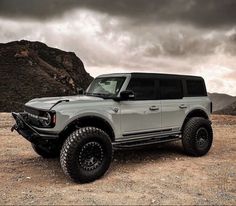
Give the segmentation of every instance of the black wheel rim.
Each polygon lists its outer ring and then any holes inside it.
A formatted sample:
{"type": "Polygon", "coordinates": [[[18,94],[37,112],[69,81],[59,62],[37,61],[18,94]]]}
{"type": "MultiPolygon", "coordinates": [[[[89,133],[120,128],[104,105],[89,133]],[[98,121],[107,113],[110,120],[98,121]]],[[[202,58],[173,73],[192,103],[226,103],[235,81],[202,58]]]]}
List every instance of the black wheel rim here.
{"type": "Polygon", "coordinates": [[[89,171],[93,170],[99,167],[102,163],[104,155],[103,153],[103,149],[100,143],[96,142],[89,142],[84,145],[83,146],[79,154],[79,164],[84,170],[89,171]]]}
{"type": "Polygon", "coordinates": [[[208,147],[209,143],[209,135],[207,129],[203,127],[202,127],[198,129],[196,133],[197,147],[200,149],[206,149],[208,147]]]}

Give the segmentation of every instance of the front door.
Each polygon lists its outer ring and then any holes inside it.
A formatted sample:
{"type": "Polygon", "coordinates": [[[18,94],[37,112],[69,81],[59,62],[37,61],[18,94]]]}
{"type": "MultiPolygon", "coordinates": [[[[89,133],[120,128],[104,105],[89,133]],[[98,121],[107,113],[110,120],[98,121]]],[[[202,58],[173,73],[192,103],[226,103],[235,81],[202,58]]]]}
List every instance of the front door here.
{"type": "Polygon", "coordinates": [[[132,90],[135,95],[135,100],[122,101],[120,102],[121,116],[121,132],[124,137],[144,135],[146,133],[157,131],[161,129],[161,101],[157,100],[156,85],[156,80],[148,78],[132,78],[126,90],[132,90]]]}
{"type": "Polygon", "coordinates": [[[135,101],[125,101],[121,102],[121,127],[122,133],[123,135],[139,133],[143,133],[152,131],[156,131],[161,129],[161,105],[160,101],[156,100],[152,101],[146,101],[139,100],[135,101]]]}

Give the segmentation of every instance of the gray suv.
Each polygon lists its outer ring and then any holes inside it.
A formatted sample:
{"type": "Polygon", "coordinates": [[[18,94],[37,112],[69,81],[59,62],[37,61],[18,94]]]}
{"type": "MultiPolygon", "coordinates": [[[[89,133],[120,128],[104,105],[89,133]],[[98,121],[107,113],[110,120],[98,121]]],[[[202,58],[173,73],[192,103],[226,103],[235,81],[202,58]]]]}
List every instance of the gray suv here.
{"type": "Polygon", "coordinates": [[[45,158],[60,157],[60,162],[64,173],[76,182],[84,183],[93,181],[99,178],[107,171],[112,160],[112,155],[114,150],[131,148],[172,141],[181,140],[186,153],[193,156],[201,156],[206,154],[212,145],[213,135],[210,118],[209,117],[212,110],[212,104],[207,95],[206,89],[204,81],[201,77],[180,75],[145,73],[119,73],[113,74],[102,75],[95,78],[86,91],[79,95],[71,96],[43,98],[34,99],[26,103],[22,113],[12,113],[17,123],[12,127],[12,131],[15,130],[26,139],[31,142],[35,152],[45,158]]]}

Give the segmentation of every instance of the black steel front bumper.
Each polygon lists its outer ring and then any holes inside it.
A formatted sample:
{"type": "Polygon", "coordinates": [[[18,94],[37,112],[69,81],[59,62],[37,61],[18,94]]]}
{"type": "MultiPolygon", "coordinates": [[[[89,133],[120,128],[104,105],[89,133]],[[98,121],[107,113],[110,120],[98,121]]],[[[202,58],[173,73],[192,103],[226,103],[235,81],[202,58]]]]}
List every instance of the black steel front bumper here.
{"type": "Polygon", "coordinates": [[[25,121],[26,115],[25,113],[17,113],[13,112],[12,115],[16,122],[12,127],[11,130],[13,132],[15,130],[27,140],[31,142],[32,143],[37,144],[50,140],[56,140],[60,137],[59,136],[58,134],[47,133],[39,131],[34,128],[25,121]]]}

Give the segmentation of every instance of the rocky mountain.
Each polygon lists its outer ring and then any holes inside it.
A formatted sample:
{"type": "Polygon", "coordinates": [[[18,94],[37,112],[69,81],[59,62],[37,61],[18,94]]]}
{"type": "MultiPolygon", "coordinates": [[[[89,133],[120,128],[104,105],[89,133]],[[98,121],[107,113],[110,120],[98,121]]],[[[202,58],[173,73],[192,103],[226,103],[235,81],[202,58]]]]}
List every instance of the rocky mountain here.
{"type": "Polygon", "coordinates": [[[222,109],[228,106],[234,102],[236,101],[236,97],[225,94],[219,93],[208,93],[208,95],[212,101],[213,103],[213,110],[214,112],[222,109]]]}
{"type": "Polygon", "coordinates": [[[78,89],[82,88],[84,89],[89,85],[93,78],[87,73],[81,60],[72,52],[67,52],[54,48],[49,47],[45,44],[40,42],[32,42],[23,40],[21,41],[16,41],[8,43],[0,43],[0,112],[19,111],[23,109],[23,104],[32,98],[41,97],[53,96],[72,95],[77,93],[78,89]]]}
{"type": "MultiPolygon", "coordinates": [[[[72,95],[77,93],[80,88],[85,89],[89,85],[93,78],[87,73],[81,60],[72,52],[67,52],[54,48],[49,47],[45,44],[40,42],[32,42],[24,40],[20,41],[16,41],[7,43],[0,43],[0,112],[22,111],[24,103],[34,98],[40,97],[57,96],[72,95]]],[[[236,97],[225,94],[213,93],[208,93],[213,103],[213,111],[219,114],[235,114],[236,97]]]]}
{"type": "Polygon", "coordinates": [[[225,107],[224,108],[214,112],[216,114],[232,115],[236,115],[236,101],[231,104],[225,107]]]}

